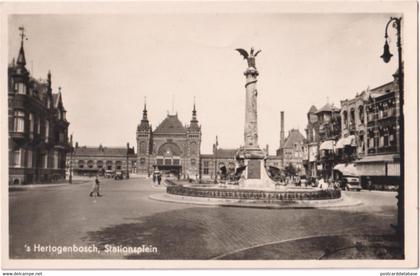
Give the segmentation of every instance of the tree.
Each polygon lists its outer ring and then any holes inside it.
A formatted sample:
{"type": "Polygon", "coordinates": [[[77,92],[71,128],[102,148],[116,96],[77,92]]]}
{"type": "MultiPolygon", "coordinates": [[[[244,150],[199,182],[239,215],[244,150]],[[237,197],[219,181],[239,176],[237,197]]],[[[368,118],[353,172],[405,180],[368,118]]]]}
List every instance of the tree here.
{"type": "Polygon", "coordinates": [[[292,165],[294,164],[289,163],[285,168],[285,172],[286,176],[295,176],[296,174],[296,168],[292,165]]]}

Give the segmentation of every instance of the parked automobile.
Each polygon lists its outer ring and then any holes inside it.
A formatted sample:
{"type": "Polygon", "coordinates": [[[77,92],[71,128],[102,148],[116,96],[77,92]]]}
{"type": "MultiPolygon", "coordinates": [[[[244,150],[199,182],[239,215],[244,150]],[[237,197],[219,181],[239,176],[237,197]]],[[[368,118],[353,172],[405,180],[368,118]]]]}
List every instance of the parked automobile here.
{"type": "Polygon", "coordinates": [[[118,170],[115,174],[114,179],[117,180],[121,180],[125,177],[124,176],[123,172],[119,171],[118,170]]]}
{"type": "Polygon", "coordinates": [[[104,174],[105,177],[108,178],[113,178],[115,174],[116,173],[112,170],[106,170],[104,174]]]}
{"type": "Polygon", "coordinates": [[[340,187],[345,190],[350,191],[355,191],[353,190],[360,191],[361,191],[362,187],[361,188],[360,180],[358,177],[352,176],[344,176],[339,179],[340,187]]]}

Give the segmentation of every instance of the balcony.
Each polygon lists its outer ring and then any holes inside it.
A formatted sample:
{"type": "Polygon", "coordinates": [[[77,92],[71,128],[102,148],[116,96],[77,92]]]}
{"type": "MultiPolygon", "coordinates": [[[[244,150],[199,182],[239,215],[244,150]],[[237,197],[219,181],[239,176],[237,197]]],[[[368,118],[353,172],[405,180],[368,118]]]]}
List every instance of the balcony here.
{"type": "Polygon", "coordinates": [[[13,132],[9,132],[10,138],[16,141],[20,141],[28,139],[28,137],[26,133],[24,132],[19,132],[11,131],[13,132]]]}

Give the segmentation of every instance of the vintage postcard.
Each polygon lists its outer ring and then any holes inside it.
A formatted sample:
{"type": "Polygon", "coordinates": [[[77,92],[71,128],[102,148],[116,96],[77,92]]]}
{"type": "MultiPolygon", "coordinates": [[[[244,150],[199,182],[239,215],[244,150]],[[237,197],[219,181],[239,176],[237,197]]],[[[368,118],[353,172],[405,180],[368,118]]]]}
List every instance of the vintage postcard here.
{"type": "Polygon", "coordinates": [[[354,2],[274,2],[127,2],[123,3],[5,2],[1,5],[1,34],[2,94],[1,101],[2,265],[4,269],[77,268],[368,268],[413,268],[418,266],[418,136],[417,5],[416,1],[354,2]]]}

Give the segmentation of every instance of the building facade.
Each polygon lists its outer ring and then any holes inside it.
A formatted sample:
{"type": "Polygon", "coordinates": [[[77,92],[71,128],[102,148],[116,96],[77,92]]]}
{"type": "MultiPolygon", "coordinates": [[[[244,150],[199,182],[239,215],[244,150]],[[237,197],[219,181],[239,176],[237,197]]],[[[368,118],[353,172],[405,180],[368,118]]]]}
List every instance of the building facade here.
{"type": "Polygon", "coordinates": [[[199,178],[200,168],[201,127],[198,123],[197,116],[197,112],[194,104],[192,114],[192,118],[189,125],[184,126],[179,119],[177,114],[173,115],[168,114],[166,118],[153,130],[147,116],[146,104],[144,107],[143,114],[140,124],[138,125],[136,134],[138,150],[137,159],[137,169],[139,174],[145,175],[149,176],[155,169],[175,175],[181,178],[199,178]]]}
{"type": "Polygon", "coordinates": [[[331,104],[328,103],[318,110],[315,106],[311,106],[311,107],[307,114],[308,123],[306,129],[307,139],[303,149],[308,155],[303,157],[303,164],[307,177],[316,177],[321,176],[325,178],[331,177],[333,173],[333,169],[336,162],[334,153],[336,141],[341,137],[341,122],[340,109],[331,104]]]}
{"type": "Polygon", "coordinates": [[[130,173],[136,173],[136,168],[137,156],[134,149],[129,147],[129,143],[126,147],[105,147],[101,145],[97,147],[80,146],[76,143],[72,153],[67,155],[67,163],[71,171],[67,172],[76,175],[84,175],[89,176],[97,174],[103,175],[107,172],[113,174],[116,172],[122,172],[123,174],[130,173]]]}
{"type": "Polygon", "coordinates": [[[398,76],[394,73],[394,80],[390,82],[370,90],[365,104],[366,131],[365,140],[365,154],[360,159],[356,160],[356,165],[359,173],[362,177],[362,182],[370,181],[374,184],[388,185],[398,185],[400,182],[400,160],[399,141],[400,137],[399,128],[399,118],[400,114],[399,105],[399,97],[398,76]]]}
{"type": "Polygon", "coordinates": [[[9,174],[9,184],[18,184],[41,183],[61,180],[65,178],[65,170],[66,156],[70,148],[68,142],[68,129],[69,123],[66,118],[66,111],[64,107],[60,88],[57,93],[53,93],[51,83],[51,75],[49,71],[46,79],[35,79],[26,68],[26,60],[23,41],[25,36],[22,32],[22,39],[18,57],[8,67],[8,110],[9,174]]]}

